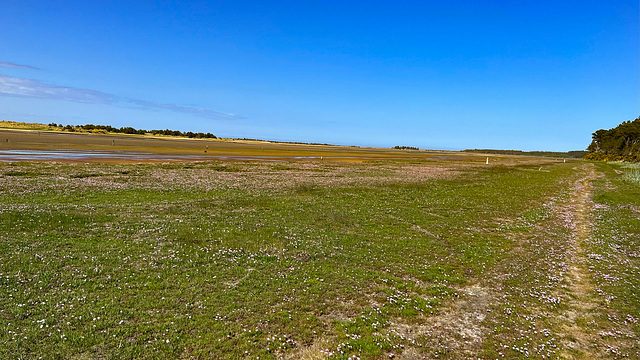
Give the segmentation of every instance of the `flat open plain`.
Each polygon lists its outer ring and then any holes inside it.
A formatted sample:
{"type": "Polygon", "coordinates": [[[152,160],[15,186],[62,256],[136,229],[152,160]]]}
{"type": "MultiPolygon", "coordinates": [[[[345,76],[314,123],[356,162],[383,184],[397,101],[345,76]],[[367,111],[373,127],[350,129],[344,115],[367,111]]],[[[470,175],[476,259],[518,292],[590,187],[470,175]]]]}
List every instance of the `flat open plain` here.
{"type": "Polygon", "coordinates": [[[0,162],[0,358],[99,359],[111,358],[178,359],[547,359],[639,358],[640,347],[640,220],[640,189],[625,179],[621,165],[526,157],[492,156],[488,166],[483,156],[444,152],[406,151],[249,142],[149,139],[133,137],[0,131],[0,151],[29,150],[119,151],[152,154],[198,156],[175,162],[160,159],[23,162],[0,162]],[[252,161],[222,160],[214,156],[253,157],[252,161]]]}
{"type": "MultiPolygon", "coordinates": [[[[300,160],[309,159],[358,162],[366,160],[385,159],[444,159],[484,160],[485,158],[476,154],[468,154],[456,152],[400,150],[381,148],[364,148],[343,146],[278,143],[262,141],[219,139],[196,139],[131,135],[114,135],[24,130],[0,130],[0,161],[3,154],[10,155],[17,151],[70,152],[90,155],[92,151],[101,154],[113,153],[113,157],[105,156],[94,157],[90,156],[83,156],[80,162],[152,162],[175,161],[198,161],[228,159],[235,160],[300,160]],[[134,154],[135,156],[122,157],[123,154],[134,154]]],[[[56,161],[79,162],[73,157],[60,155],[56,161]]],[[[38,159],[34,152],[30,158],[24,152],[20,154],[26,159],[38,159]]]]}

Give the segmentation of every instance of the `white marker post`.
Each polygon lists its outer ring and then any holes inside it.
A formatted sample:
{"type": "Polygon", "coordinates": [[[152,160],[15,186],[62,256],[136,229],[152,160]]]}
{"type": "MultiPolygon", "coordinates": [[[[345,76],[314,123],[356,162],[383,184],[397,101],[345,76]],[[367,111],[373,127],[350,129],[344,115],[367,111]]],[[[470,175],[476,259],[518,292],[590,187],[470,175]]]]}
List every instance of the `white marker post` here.
{"type": "Polygon", "coordinates": [[[489,157],[487,157],[486,159],[486,163],[488,166],[489,162],[489,157]]]}

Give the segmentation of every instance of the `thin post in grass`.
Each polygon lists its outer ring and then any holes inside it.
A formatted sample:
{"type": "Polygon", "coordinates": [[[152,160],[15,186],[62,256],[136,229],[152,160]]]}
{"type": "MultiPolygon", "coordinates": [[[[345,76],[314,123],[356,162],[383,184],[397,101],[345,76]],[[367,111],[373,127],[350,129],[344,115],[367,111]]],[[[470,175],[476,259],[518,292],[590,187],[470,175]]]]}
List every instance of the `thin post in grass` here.
{"type": "Polygon", "coordinates": [[[490,164],[489,163],[489,157],[487,157],[486,160],[486,165],[490,164]]]}

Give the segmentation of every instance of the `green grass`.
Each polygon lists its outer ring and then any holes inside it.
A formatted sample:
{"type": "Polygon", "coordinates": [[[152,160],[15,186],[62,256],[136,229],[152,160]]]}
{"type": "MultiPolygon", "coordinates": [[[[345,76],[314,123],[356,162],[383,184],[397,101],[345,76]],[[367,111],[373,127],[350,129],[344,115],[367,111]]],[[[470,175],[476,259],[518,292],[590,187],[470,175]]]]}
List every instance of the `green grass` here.
{"type": "Polygon", "coordinates": [[[624,163],[620,164],[620,168],[622,168],[624,173],[624,179],[632,183],[635,183],[636,185],[640,185],[640,164],[636,163],[624,163]]]}
{"type": "MultiPolygon", "coordinates": [[[[365,164],[289,164],[213,163],[138,165],[88,165],[38,164],[0,165],[0,296],[0,358],[183,358],[272,359],[303,354],[305,349],[324,359],[326,348],[334,360],[356,355],[363,359],[385,358],[410,350],[427,357],[456,358],[461,355],[426,333],[403,334],[401,328],[423,329],[435,318],[448,312],[469,286],[482,283],[505,297],[486,306],[486,319],[480,322],[485,340],[473,345],[475,354],[495,355],[508,343],[510,358],[522,355],[518,349],[549,341],[541,332],[527,342],[513,334],[532,323],[524,319],[541,308],[554,312],[557,306],[526,294],[559,286],[546,278],[560,267],[548,262],[549,254],[562,249],[567,231],[558,224],[552,203],[566,197],[568,185],[580,175],[572,164],[552,163],[526,165],[454,168],[451,175],[418,177],[404,171],[407,166],[416,171],[433,162],[365,164]],[[535,236],[541,227],[547,230],[544,240],[535,236]]],[[[638,309],[632,292],[621,291],[621,307],[638,309]]],[[[637,222],[630,216],[624,224],[629,232],[637,222]]],[[[536,319],[534,324],[542,326],[553,321],[536,319]]],[[[628,272],[629,282],[637,281],[636,273],[628,272]]]]}
{"type": "MultiPolygon", "coordinates": [[[[596,192],[594,196],[594,229],[590,245],[589,264],[594,275],[598,293],[604,301],[605,306],[601,311],[598,320],[605,333],[604,339],[610,347],[624,354],[640,354],[640,347],[634,335],[640,334],[640,326],[638,322],[640,314],[640,188],[637,181],[630,181],[628,172],[621,174],[613,172],[619,167],[619,164],[599,164],[602,171],[608,175],[596,182],[596,192]]],[[[621,168],[632,169],[637,173],[637,166],[626,164],[621,168]]]]}

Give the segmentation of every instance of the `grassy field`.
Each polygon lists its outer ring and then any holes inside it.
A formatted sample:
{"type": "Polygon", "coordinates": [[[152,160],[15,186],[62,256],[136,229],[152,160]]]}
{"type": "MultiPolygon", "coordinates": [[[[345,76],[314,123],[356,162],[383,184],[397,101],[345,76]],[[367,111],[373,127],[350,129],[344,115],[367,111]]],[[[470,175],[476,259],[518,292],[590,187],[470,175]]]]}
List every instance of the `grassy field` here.
{"type": "Polygon", "coordinates": [[[638,358],[640,350],[639,249],[640,186],[624,174],[634,170],[614,164],[501,157],[486,165],[473,157],[454,159],[373,160],[354,162],[214,162],[131,164],[0,163],[0,358],[91,359],[126,358],[153,359],[470,359],[545,359],[638,358]]]}

